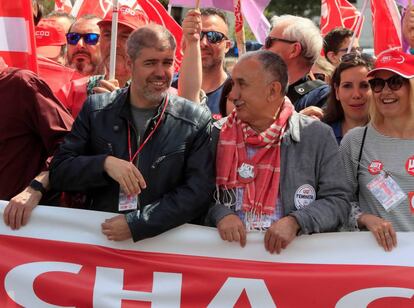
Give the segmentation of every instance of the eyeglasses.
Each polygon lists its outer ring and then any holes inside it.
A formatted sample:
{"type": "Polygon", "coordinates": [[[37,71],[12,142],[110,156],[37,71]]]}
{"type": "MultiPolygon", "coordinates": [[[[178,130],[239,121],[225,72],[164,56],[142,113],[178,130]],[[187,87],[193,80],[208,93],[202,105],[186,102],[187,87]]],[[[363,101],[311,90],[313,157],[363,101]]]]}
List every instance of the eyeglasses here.
{"type": "Polygon", "coordinates": [[[200,40],[202,40],[206,35],[208,43],[214,44],[218,43],[226,39],[229,39],[223,33],[216,31],[201,31],[200,36],[200,40]]]}
{"type": "Polygon", "coordinates": [[[96,33],[87,33],[83,34],[74,32],[70,32],[66,34],[67,42],[68,44],[72,45],[76,45],[79,41],[82,37],[84,41],[84,42],[89,45],[95,45],[98,43],[100,35],[96,33]]]}
{"type": "Polygon", "coordinates": [[[349,62],[354,61],[358,59],[362,59],[361,55],[360,54],[355,52],[350,52],[352,53],[346,53],[341,56],[340,61],[343,62],[349,62]]]}
{"type": "Polygon", "coordinates": [[[370,80],[369,81],[370,85],[373,92],[377,93],[381,92],[384,88],[386,83],[390,89],[393,91],[396,91],[400,89],[406,81],[408,79],[406,79],[399,75],[394,75],[388,79],[374,78],[370,80]]]}
{"type": "Polygon", "coordinates": [[[322,73],[313,73],[313,76],[316,77],[314,78],[322,81],[326,81],[326,74],[322,73]]]}
{"type": "MultiPolygon", "coordinates": [[[[363,51],[363,47],[352,47],[350,51],[350,53],[357,53],[361,54],[363,51]]],[[[348,52],[348,48],[342,48],[337,51],[339,52],[348,52]]]]}
{"type": "Polygon", "coordinates": [[[297,42],[295,41],[284,39],[273,37],[268,36],[265,40],[265,46],[264,44],[265,49],[270,49],[273,44],[273,42],[278,41],[287,43],[292,44],[297,42]]]}

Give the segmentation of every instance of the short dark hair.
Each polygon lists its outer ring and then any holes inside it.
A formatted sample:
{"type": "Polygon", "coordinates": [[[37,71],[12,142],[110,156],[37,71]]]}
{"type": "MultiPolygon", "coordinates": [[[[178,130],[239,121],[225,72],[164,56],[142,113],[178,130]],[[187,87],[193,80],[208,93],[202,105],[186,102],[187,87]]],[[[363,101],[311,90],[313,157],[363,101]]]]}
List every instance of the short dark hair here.
{"type": "Polygon", "coordinates": [[[344,120],[344,111],[340,102],[336,97],[336,93],[335,89],[340,86],[341,80],[341,74],[348,69],[361,66],[366,67],[368,71],[373,68],[372,64],[366,60],[360,54],[353,59],[349,61],[339,62],[341,63],[337,66],[332,75],[330,84],[331,90],[328,97],[326,110],[323,121],[329,124],[344,120]]]}
{"type": "Polygon", "coordinates": [[[176,49],[176,42],[174,37],[169,30],[162,26],[154,23],[152,23],[141,27],[131,33],[127,41],[127,54],[133,62],[138,56],[140,52],[143,48],[155,48],[162,51],[167,49],[174,50],[176,49]]]}
{"type": "Polygon", "coordinates": [[[220,113],[222,117],[226,117],[227,115],[227,110],[226,108],[227,104],[228,96],[232,89],[232,80],[231,78],[227,78],[223,84],[222,91],[219,102],[219,107],[220,113]]]}
{"type": "Polygon", "coordinates": [[[342,27],[337,27],[326,34],[325,38],[324,36],[323,48],[325,55],[326,56],[329,51],[333,51],[334,53],[338,53],[340,46],[344,41],[345,39],[350,38],[352,37],[354,33],[352,30],[342,27]]]}
{"type": "Polygon", "coordinates": [[[35,25],[36,27],[42,18],[43,16],[43,5],[36,0],[32,0],[32,6],[37,8],[37,15],[33,15],[34,26],[35,25]]]}
{"type": "Polygon", "coordinates": [[[228,21],[226,14],[223,10],[215,8],[204,8],[200,10],[201,14],[201,16],[211,16],[216,15],[220,17],[226,24],[227,25],[229,24],[228,21]]]}
{"type": "Polygon", "coordinates": [[[287,93],[288,85],[288,72],[287,65],[281,57],[275,53],[267,50],[257,50],[259,51],[254,51],[246,53],[240,60],[246,58],[246,59],[251,58],[255,58],[261,63],[263,72],[268,75],[269,82],[274,81],[278,81],[281,85],[281,94],[284,95],[287,93]]]}

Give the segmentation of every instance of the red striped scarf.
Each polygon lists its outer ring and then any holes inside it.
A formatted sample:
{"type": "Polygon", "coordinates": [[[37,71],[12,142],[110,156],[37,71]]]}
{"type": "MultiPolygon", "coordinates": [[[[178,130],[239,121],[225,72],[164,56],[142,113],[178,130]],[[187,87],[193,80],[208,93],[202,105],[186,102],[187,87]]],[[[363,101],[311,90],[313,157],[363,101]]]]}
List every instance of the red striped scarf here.
{"type": "Polygon", "coordinates": [[[229,115],[227,121],[223,126],[221,130],[218,143],[216,165],[216,184],[219,189],[223,189],[244,188],[242,208],[244,212],[249,212],[259,215],[264,214],[271,215],[275,212],[275,207],[278,195],[280,174],[280,145],[283,133],[285,131],[288,121],[294,110],[293,106],[286,97],[278,117],[271,125],[268,129],[260,133],[255,131],[246,123],[237,118],[237,113],[234,111],[229,115]],[[244,162],[254,167],[254,172],[255,176],[254,180],[248,183],[241,183],[237,171],[244,162]],[[259,148],[251,159],[247,158],[246,145],[259,148]]]}

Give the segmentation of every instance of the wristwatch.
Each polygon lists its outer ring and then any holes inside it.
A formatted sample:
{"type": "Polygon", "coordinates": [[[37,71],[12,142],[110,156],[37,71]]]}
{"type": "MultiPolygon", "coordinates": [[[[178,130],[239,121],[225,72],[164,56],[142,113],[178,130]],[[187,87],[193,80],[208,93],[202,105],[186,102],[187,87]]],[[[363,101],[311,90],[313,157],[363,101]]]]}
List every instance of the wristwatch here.
{"type": "Polygon", "coordinates": [[[32,180],[29,186],[30,187],[34,190],[37,191],[41,192],[43,196],[44,195],[46,194],[46,189],[44,188],[42,183],[34,179],[35,180],[32,180]]]}

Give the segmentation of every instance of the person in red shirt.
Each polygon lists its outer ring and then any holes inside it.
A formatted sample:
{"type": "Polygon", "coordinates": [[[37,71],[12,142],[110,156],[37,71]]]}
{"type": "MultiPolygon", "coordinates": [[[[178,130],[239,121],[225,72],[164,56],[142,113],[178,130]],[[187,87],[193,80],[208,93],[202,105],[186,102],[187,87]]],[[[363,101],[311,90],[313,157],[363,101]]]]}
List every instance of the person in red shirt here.
{"type": "Polygon", "coordinates": [[[48,163],[61,140],[71,128],[73,120],[66,108],[58,101],[47,84],[36,76],[33,72],[16,68],[4,67],[0,71],[0,119],[0,184],[0,200],[10,200],[4,212],[4,222],[13,229],[17,229],[21,226],[26,224],[33,208],[40,202],[44,204],[52,204],[56,195],[49,191],[48,163]]]}

